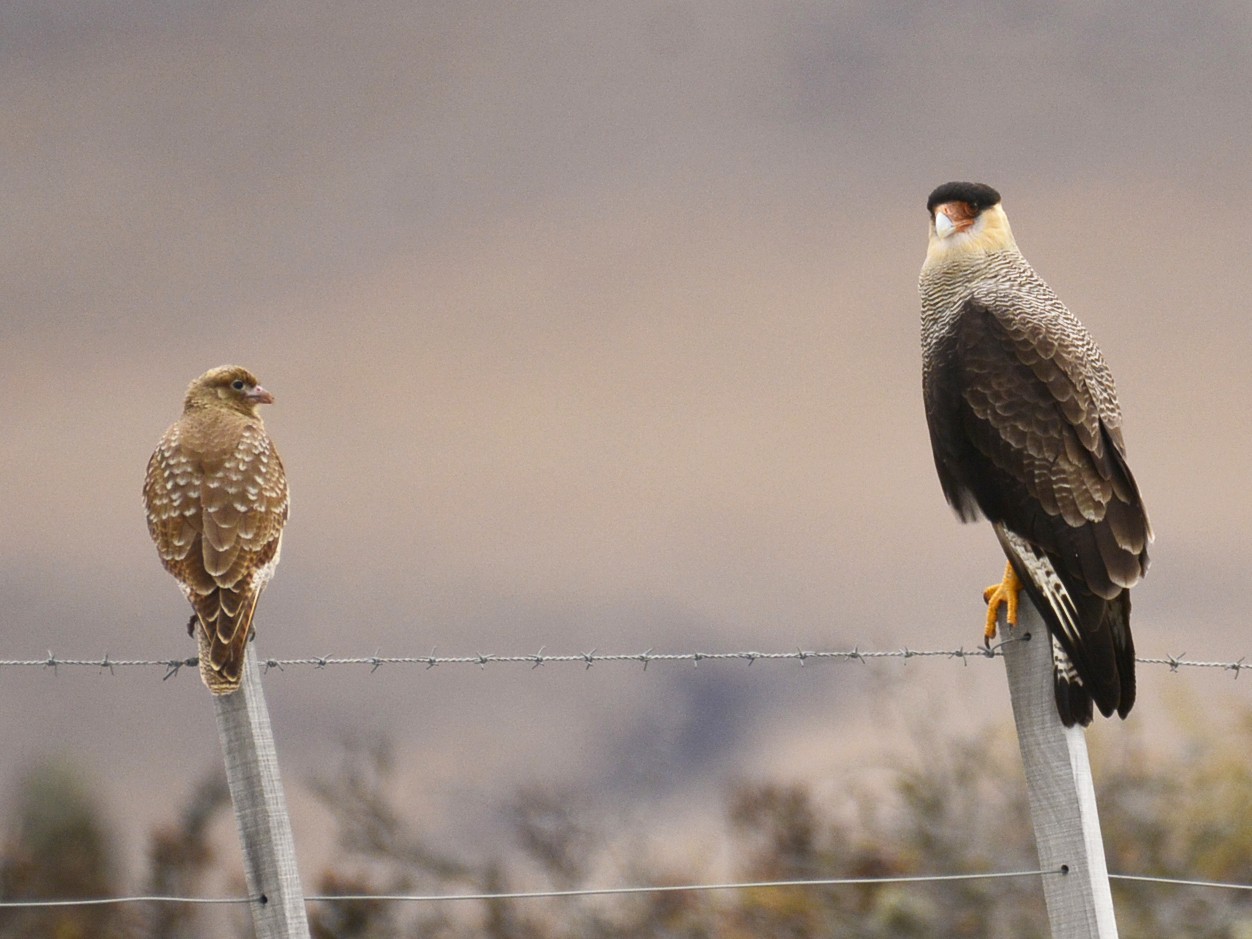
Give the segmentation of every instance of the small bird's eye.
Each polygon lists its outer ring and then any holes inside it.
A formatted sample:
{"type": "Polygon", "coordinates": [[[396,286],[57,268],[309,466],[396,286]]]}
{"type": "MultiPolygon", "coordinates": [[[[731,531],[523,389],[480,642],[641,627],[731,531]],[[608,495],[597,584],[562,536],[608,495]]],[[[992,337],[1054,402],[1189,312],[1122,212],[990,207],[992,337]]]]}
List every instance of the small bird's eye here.
{"type": "Polygon", "coordinates": [[[231,383],[231,387],[236,391],[240,391],[244,390],[245,386],[245,382],[241,379],[236,379],[231,383]]]}

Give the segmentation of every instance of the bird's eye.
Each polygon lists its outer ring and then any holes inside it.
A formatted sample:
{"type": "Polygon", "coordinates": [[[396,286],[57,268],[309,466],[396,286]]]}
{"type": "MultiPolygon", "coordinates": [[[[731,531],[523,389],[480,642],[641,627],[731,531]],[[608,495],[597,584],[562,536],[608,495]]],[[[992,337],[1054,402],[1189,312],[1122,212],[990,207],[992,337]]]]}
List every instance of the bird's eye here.
{"type": "Polygon", "coordinates": [[[235,379],[231,384],[232,389],[239,391],[244,390],[245,386],[245,382],[241,379],[235,379]]]}

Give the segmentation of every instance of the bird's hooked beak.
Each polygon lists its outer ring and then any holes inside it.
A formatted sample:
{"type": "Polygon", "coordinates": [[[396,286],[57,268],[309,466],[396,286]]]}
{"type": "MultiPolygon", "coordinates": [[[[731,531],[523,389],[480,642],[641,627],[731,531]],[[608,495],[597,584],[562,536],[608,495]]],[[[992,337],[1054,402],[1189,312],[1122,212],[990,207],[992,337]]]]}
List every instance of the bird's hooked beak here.
{"type": "Polygon", "coordinates": [[[274,398],[272,394],[261,386],[257,385],[247,392],[245,399],[254,404],[270,404],[274,402],[274,398]]]}
{"type": "Polygon", "coordinates": [[[935,207],[934,224],[936,235],[941,239],[966,230],[972,226],[977,216],[973,206],[964,202],[948,202],[935,207]]]}

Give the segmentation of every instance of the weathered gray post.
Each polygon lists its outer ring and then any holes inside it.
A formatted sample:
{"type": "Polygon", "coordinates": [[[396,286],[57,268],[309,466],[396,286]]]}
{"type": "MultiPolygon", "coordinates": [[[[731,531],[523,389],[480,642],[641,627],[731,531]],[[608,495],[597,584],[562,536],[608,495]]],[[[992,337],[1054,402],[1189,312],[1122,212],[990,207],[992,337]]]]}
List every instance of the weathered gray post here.
{"type": "Polygon", "coordinates": [[[1065,728],[1059,719],[1054,699],[1050,634],[1037,611],[1023,591],[1019,612],[1019,624],[1003,649],[1041,870],[1066,869],[1064,876],[1044,875],[1043,885],[1052,934],[1057,939],[1116,939],[1117,931],[1084,731],[1081,727],[1065,728]]]}
{"type": "Polygon", "coordinates": [[[309,939],[304,897],[298,871],[291,828],[279,774],[276,751],[254,651],[250,646],[245,657],[242,686],[232,694],[214,697],[216,717],[242,847],[247,888],[254,901],[251,906],[257,939],[309,939]]]}

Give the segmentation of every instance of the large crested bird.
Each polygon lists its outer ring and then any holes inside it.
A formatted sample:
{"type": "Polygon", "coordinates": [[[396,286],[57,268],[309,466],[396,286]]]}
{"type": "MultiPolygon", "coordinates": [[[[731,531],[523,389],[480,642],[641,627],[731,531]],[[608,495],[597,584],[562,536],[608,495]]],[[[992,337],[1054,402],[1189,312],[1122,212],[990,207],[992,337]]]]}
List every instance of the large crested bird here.
{"type": "Polygon", "coordinates": [[[201,678],[214,694],[229,694],[240,687],[245,652],[259,595],[271,578],[279,560],[282,533],[290,508],[284,467],[258,413],[258,407],[274,400],[248,369],[226,365],[207,371],[188,386],[181,418],[167,429],[148,464],[143,493],[148,527],[165,568],[173,574],[195,611],[188,628],[197,632],[201,678]]]}
{"type": "Polygon", "coordinates": [[[987,589],[986,640],[994,639],[999,606],[1006,606],[1006,621],[1016,626],[1018,591],[1024,588],[1046,622],[1051,638],[1056,704],[1064,725],[1089,724],[1095,706],[1102,714],[1126,716],[1135,701],[1135,654],[1130,628],[1130,590],[1146,572],[1152,530],[1126,456],[1121,415],[1111,374],[1093,338],[1019,252],[997,192],[986,184],[955,182],[940,186],[928,197],[929,245],[920,277],[924,400],[934,458],[945,497],[963,522],[984,516],[991,522],[1008,560],[1002,583],[987,589]]]}

